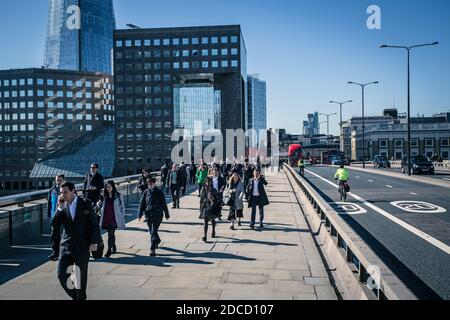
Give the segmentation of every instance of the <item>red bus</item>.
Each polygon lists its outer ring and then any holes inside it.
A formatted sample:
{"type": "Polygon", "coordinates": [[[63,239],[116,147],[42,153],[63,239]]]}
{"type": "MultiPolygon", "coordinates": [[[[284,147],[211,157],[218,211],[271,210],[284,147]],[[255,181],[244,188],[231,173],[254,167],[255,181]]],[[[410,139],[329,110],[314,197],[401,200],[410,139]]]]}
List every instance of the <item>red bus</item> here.
{"type": "Polygon", "coordinates": [[[298,161],[303,158],[303,148],[301,145],[297,144],[294,144],[289,146],[288,156],[289,160],[289,164],[294,167],[298,165],[298,161]]]}

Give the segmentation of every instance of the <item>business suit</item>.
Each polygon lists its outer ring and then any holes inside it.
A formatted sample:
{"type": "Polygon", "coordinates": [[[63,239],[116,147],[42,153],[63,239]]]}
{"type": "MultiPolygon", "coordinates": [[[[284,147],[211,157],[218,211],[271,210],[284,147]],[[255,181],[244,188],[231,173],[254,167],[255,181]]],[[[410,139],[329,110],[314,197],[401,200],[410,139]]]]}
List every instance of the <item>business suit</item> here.
{"type": "Polygon", "coordinates": [[[173,201],[173,208],[179,208],[180,202],[180,194],[182,182],[182,178],[179,172],[180,171],[175,171],[171,170],[168,175],[167,182],[168,180],[168,186],[170,189],[173,201]],[[172,174],[176,172],[176,178],[174,181],[172,174]]]}
{"type": "Polygon", "coordinates": [[[156,187],[155,188],[146,190],[143,195],[140,202],[139,219],[145,214],[147,221],[151,238],[150,243],[151,250],[154,251],[158,247],[161,242],[158,232],[164,216],[164,214],[167,220],[169,217],[169,212],[165,198],[164,193],[156,187]]]}
{"type": "Polygon", "coordinates": [[[102,189],[104,188],[104,179],[102,175],[98,172],[94,174],[91,173],[93,172],[89,172],[86,177],[84,183],[83,189],[86,197],[88,199],[94,204],[95,204],[99,201],[102,189]],[[96,190],[90,190],[89,191],[90,187],[96,187],[96,190]]]}
{"type": "MultiPolygon", "coordinates": [[[[58,185],[54,185],[50,190],[47,197],[47,214],[51,221],[52,218],[56,211],[57,207],[58,198],[60,194],[60,189],[58,185]]],[[[52,232],[51,244],[52,248],[52,256],[51,258],[59,256],[59,251],[61,239],[61,228],[50,231],[52,232]]]]}
{"type": "Polygon", "coordinates": [[[259,180],[255,178],[250,179],[247,188],[247,192],[249,196],[249,208],[252,208],[251,221],[250,225],[252,228],[255,226],[256,218],[256,208],[259,207],[260,219],[260,223],[263,227],[264,215],[264,206],[270,205],[264,186],[268,184],[264,177],[260,176],[259,180]],[[254,187],[255,185],[255,181],[257,181],[258,189],[256,193],[254,187]],[[254,195],[258,193],[260,195],[254,195]]]}
{"type": "Polygon", "coordinates": [[[77,197],[75,212],[75,219],[73,219],[69,206],[66,203],[62,209],[58,209],[52,221],[53,230],[63,227],[63,234],[60,249],[60,254],[57,271],[59,281],[62,287],[71,298],[75,300],[86,300],[86,295],[88,271],[88,266],[90,255],[89,246],[95,244],[101,244],[101,239],[98,220],[90,201],[77,197]],[[72,288],[71,284],[69,280],[71,268],[74,264],[79,268],[80,276],[77,288],[72,288]]]}

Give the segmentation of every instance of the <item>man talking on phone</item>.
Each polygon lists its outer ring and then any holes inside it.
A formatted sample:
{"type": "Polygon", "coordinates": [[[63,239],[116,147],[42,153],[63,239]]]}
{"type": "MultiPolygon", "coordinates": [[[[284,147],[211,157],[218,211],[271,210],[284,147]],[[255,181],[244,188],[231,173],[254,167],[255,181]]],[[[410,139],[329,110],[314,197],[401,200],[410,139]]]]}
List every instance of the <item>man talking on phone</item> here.
{"type": "Polygon", "coordinates": [[[88,267],[90,252],[94,252],[98,250],[98,246],[101,242],[99,224],[91,202],[77,196],[74,184],[70,182],[64,182],[60,188],[60,195],[58,199],[58,205],[55,216],[52,220],[52,224],[53,230],[58,230],[62,225],[63,229],[63,234],[60,246],[60,253],[57,270],[58,278],[62,287],[73,300],[87,300],[86,291],[87,287],[88,267]],[[73,283],[69,278],[73,272],[75,275],[75,280],[73,283]]]}

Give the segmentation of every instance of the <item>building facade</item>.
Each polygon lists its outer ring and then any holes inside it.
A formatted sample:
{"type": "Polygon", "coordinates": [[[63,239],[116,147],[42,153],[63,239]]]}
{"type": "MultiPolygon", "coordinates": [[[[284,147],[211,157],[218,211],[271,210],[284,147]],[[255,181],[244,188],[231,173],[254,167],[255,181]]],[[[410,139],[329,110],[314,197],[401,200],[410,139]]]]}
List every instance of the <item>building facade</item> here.
{"type": "Polygon", "coordinates": [[[48,22],[44,62],[44,67],[52,69],[72,70],[96,72],[100,72],[112,74],[112,65],[113,31],[116,27],[113,0],[49,0],[48,22]]]}
{"type": "Polygon", "coordinates": [[[117,158],[116,171],[117,175],[133,174],[140,171],[145,167],[155,169],[160,168],[165,161],[170,159],[174,144],[171,140],[172,133],[178,128],[192,129],[195,122],[204,128],[227,129],[247,129],[248,120],[247,107],[247,53],[240,25],[220,26],[119,30],[114,31],[114,54],[117,158]]]}
{"type": "Polygon", "coordinates": [[[0,192],[11,193],[18,190],[29,190],[35,187],[30,179],[30,173],[35,163],[51,155],[77,139],[105,125],[112,124],[114,120],[113,91],[112,76],[104,74],[44,69],[13,69],[0,72],[0,192]]]}
{"type": "MultiPolygon", "coordinates": [[[[449,160],[450,146],[450,113],[446,115],[438,115],[431,117],[411,118],[411,155],[424,155],[430,158],[435,157],[445,160],[449,160]]],[[[366,158],[371,161],[377,155],[385,156],[391,160],[401,160],[403,156],[408,155],[408,148],[407,125],[406,118],[398,121],[391,121],[387,123],[370,125],[366,127],[365,139],[366,145],[366,158]]],[[[358,160],[363,158],[363,143],[361,130],[353,130],[351,139],[352,143],[352,158],[358,160]]]]}
{"type": "Polygon", "coordinates": [[[248,118],[249,122],[248,125],[248,129],[255,129],[257,133],[255,137],[252,138],[253,146],[257,145],[254,143],[259,143],[260,133],[263,132],[267,132],[267,109],[266,86],[266,82],[259,79],[259,75],[250,75],[248,78],[248,118]]]}

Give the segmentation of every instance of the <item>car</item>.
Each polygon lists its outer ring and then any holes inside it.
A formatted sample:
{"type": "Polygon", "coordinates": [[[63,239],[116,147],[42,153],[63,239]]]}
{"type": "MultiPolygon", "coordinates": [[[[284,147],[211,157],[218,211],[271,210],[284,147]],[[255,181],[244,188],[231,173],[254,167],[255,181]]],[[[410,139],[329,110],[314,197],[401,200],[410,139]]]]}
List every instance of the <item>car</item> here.
{"type": "MultiPolygon", "coordinates": [[[[411,174],[424,173],[428,173],[432,175],[434,175],[435,171],[434,165],[432,161],[427,157],[423,155],[415,155],[411,157],[411,174]]],[[[403,156],[402,161],[401,168],[402,166],[402,173],[408,173],[408,156],[403,156]]]]}
{"type": "Polygon", "coordinates": [[[337,165],[339,166],[343,164],[343,162],[341,158],[335,157],[336,158],[332,158],[332,165],[337,165]]]}
{"type": "Polygon", "coordinates": [[[304,160],[305,167],[306,166],[312,166],[311,162],[308,160],[304,160]]]}
{"type": "Polygon", "coordinates": [[[390,163],[387,158],[386,156],[376,155],[373,161],[373,164],[374,168],[390,168],[390,163]]]}

